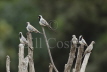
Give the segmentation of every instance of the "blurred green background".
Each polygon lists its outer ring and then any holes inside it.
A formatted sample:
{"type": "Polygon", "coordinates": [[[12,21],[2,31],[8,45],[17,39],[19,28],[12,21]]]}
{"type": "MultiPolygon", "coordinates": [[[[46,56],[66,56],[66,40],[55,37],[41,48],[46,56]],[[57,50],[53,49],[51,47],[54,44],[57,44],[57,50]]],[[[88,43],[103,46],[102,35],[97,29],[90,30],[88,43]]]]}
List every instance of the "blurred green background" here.
{"type": "MultiPolygon", "coordinates": [[[[57,34],[56,34],[52,31],[46,27],[46,33],[48,38],[55,38],[50,40],[50,46],[55,46],[55,48],[51,48],[52,55],[56,66],[60,72],[62,72],[64,68],[64,66],[68,59],[69,50],[70,48],[70,43],[67,41],[70,41],[72,37],[73,33],[74,34],[78,37],[82,34],[88,44],[93,40],[96,42],[87,67],[86,72],[102,72],[107,71],[106,69],[107,67],[107,0],[0,0],[0,72],[6,72],[5,65],[6,55],[9,55],[11,58],[11,72],[17,72],[18,70],[18,44],[20,43],[19,40],[19,32],[22,31],[24,36],[26,37],[26,31],[27,33],[26,26],[27,26],[26,22],[28,22],[28,21],[40,31],[42,32],[41,26],[39,25],[38,20],[38,15],[42,14],[44,18],[50,23],[53,28],[56,28],[57,34]],[[67,43],[68,45],[65,44],[67,43]]],[[[32,33],[33,37],[34,45],[35,49],[34,50],[34,58],[35,68],[36,72],[47,72],[48,70],[48,66],[50,62],[43,35],[39,34],[32,33]],[[40,48],[40,44],[41,42],[41,46],[40,48]]],[[[25,48],[25,57],[27,54],[27,48],[25,48]]]]}

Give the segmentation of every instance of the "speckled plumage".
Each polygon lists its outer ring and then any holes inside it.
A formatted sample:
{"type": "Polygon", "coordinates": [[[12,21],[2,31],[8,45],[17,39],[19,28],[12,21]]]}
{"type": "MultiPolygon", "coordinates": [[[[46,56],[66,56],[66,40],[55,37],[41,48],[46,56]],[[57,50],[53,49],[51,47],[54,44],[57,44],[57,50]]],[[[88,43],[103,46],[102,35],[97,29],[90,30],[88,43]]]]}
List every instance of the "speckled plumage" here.
{"type": "Polygon", "coordinates": [[[28,24],[26,28],[28,32],[31,32],[40,33],[43,34],[34,27],[29,23],[31,22],[27,22],[27,24],[28,24]]]}

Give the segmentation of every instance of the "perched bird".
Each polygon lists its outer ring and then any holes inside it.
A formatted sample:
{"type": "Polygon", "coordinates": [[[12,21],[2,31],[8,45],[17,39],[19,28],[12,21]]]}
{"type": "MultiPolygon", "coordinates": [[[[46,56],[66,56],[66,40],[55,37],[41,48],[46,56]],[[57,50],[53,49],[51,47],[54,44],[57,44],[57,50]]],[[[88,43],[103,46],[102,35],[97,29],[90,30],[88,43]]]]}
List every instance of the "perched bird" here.
{"type": "Polygon", "coordinates": [[[88,46],[82,35],[80,35],[79,38],[79,44],[83,45],[88,46]]]}
{"type": "Polygon", "coordinates": [[[42,33],[35,28],[29,23],[31,22],[27,22],[27,24],[28,24],[26,28],[28,31],[29,32],[41,33],[42,35],[42,33]]]}
{"type": "Polygon", "coordinates": [[[52,29],[52,28],[48,23],[42,16],[43,15],[39,15],[38,19],[39,17],[39,24],[42,26],[47,26],[49,28],[55,32],[54,29],[52,29]]]}
{"type": "Polygon", "coordinates": [[[95,44],[95,42],[93,40],[91,43],[87,48],[84,53],[84,57],[87,53],[90,53],[93,48],[93,44],[95,44]]]}
{"type": "Polygon", "coordinates": [[[72,35],[72,43],[77,49],[78,40],[75,35],[72,35]]]}
{"type": "Polygon", "coordinates": [[[20,37],[19,35],[19,37],[20,43],[26,45],[24,44],[28,44],[28,42],[24,36],[23,36],[22,32],[19,32],[20,37]]]}

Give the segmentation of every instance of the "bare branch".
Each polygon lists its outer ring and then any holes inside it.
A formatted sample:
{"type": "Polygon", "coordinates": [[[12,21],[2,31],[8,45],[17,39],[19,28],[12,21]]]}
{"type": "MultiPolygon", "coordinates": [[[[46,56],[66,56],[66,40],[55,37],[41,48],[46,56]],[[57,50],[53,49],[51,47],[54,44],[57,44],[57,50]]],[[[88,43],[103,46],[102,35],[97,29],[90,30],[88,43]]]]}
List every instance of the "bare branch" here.
{"type": "Polygon", "coordinates": [[[29,72],[35,72],[34,64],[33,59],[33,45],[32,40],[32,36],[30,32],[27,33],[28,46],[28,55],[30,56],[29,63],[29,72]]]}
{"type": "Polygon", "coordinates": [[[55,65],[54,64],[51,54],[50,48],[48,42],[45,32],[44,27],[42,25],[43,34],[46,42],[47,48],[49,54],[50,60],[53,66],[55,71],[58,72],[58,71],[55,65]]]}
{"type": "Polygon", "coordinates": [[[84,46],[82,45],[78,47],[78,52],[76,61],[75,68],[75,72],[80,72],[80,70],[82,59],[82,55],[84,51],[84,46]]]}
{"type": "Polygon", "coordinates": [[[10,72],[10,58],[7,54],[6,59],[6,71],[9,72],[10,72]]]}
{"type": "Polygon", "coordinates": [[[49,72],[53,72],[53,66],[50,62],[49,67],[49,72]]]}
{"type": "Polygon", "coordinates": [[[85,71],[88,61],[89,58],[91,53],[87,53],[84,58],[81,68],[80,72],[85,72],[85,71]]]}
{"type": "Polygon", "coordinates": [[[75,56],[76,49],[73,44],[72,46],[71,44],[71,47],[68,60],[67,64],[65,64],[65,67],[64,72],[70,72],[72,66],[75,56]]]}
{"type": "Polygon", "coordinates": [[[84,53],[85,56],[82,64],[80,72],[85,72],[86,67],[90,56],[91,52],[93,48],[93,44],[96,42],[92,41],[91,43],[87,48],[84,53]]]}

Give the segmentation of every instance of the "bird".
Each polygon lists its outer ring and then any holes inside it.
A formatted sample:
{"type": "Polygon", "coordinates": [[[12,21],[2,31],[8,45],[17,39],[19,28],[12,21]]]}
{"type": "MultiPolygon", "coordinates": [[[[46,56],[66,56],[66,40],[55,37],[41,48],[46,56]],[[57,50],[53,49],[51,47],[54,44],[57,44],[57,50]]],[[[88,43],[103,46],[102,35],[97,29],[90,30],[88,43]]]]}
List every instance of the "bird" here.
{"type": "Polygon", "coordinates": [[[82,35],[80,35],[79,38],[79,44],[86,46],[88,46],[82,35]]]}
{"type": "Polygon", "coordinates": [[[28,42],[24,36],[23,36],[22,32],[19,32],[19,37],[20,43],[26,45],[24,44],[28,44],[28,42]]]}
{"type": "Polygon", "coordinates": [[[46,26],[55,32],[55,31],[49,24],[42,16],[43,15],[40,15],[38,16],[39,20],[39,24],[42,26],[46,26]]]}
{"type": "Polygon", "coordinates": [[[93,48],[93,44],[95,44],[95,41],[92,41],[90,45],[89,45],[85,51],[83,56],[87,55],[86,54],[91,52],[93,48]]]}
{"type": "Polygon", "coordinates": [[[75,35],[72,35],[72,43],[75,47],[76,48],[77,48],[78,40],[75,35]]]}
{"type": "Polygon", "coordinates": [[[31,22],[27,22],[27,27],[26,28],[28,32],[33,32],[43,34],[39,31],[34,27],[29,23],[31,22]]]}

